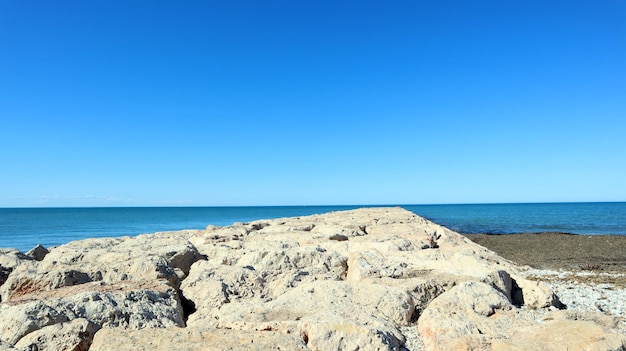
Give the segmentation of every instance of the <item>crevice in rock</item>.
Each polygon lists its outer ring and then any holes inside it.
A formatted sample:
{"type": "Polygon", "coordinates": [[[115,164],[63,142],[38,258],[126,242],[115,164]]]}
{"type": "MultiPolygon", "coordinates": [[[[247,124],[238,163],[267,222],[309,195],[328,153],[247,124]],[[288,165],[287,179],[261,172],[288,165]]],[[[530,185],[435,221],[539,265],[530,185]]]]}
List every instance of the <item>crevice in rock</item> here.
{"type": "Polygon", "coordinates": [[[309,339],[307,332],[302,332],[301,336],[302,338],[302,339],[306,345],[308,345],[309,339]]]}
{"type": "Polygon", "coordinates": [[[5,283],[8,278],[8,277],[13,270],[12,268],[4,267],[0,265],[0,286],[1,286],[5,283]]]}
{"type": "Polygon", "coordinates": [[[339,276],[339,280],[344,281],[347,279],[348,271],[349,271],[349,267],[347,259],[341,261],[342,270],[339,276]]]}
{"type": "Polygon", "coordinates": [[[271,225],[270,223],[262,222],[260,223],[259,223],[249,224],[251,225],[247,228],[245,228],[246,232],[246,235],[250,234],[251,232],[258,231],[266,227],[271,225]]]}
{"type": "Polygon", "coordinates": [[[184,295],[182,290],[178,290],[178,296],[181,303],[182,310],[183,314],[183,319],[185,323],[186,323],[190,315],[196,312],[196,307],[195,303],[191,300],[186,298],[184,295]]]}
{"type": "Polygon", "coordinates": [[[346,241],[350,239],[347,236],[339,234],[335,234],[331,236],[330,235],[329,240],[340,241],[346,241]]]}
{"type": "Polygon", "coordinates": [[[515,279],[511,279],[511,303],[518,308],[524,305],[525,302],[522,290],[517,283],[515,279]]]}
{"type": "Polygon", "coordinates": [[[418,321],[425,308],[426,307],[420,306],[415,306],[415,308],[410,320],[410,325],[414,325],[417,324],[418,321]]]}
{"type": "Polygon", "coordinates": [[[433,282],[426,282],[415,287],[411,293],[416,301],[414,312],[411,317],[410,324],[416,324],[424,310],[427,308],[431,301],[438,297],[449,289],[445,284],[443,285],[437,284],[433,282]]]}

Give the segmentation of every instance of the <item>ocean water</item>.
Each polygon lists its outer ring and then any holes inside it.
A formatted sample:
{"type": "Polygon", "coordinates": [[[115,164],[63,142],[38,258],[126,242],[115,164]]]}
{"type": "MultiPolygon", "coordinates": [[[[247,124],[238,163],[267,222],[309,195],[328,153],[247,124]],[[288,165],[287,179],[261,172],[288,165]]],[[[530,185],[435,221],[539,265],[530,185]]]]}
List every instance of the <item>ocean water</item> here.
{"type": "MultiPolygon", "coordinates": [[[[10,247],[25,251],[38,244],[50,247],[76,240],[97,237],[111,237],[185,229],[203,229],[209,224],[221,226],[239,222],[248,222],[254,220],[307,215],[372,206],[268,206],[264,207],[166,207],[74,208],[0,208],[0,248],[10,247]]],[[[611,234],[626,235],[626,202],[606,203],[559,203],[513,204],[427,205],[402,205],[400,206],[437,223],[462,233],[482,233],[503,234],[527,232],[559,232],[581,234],[611,234]]]]}

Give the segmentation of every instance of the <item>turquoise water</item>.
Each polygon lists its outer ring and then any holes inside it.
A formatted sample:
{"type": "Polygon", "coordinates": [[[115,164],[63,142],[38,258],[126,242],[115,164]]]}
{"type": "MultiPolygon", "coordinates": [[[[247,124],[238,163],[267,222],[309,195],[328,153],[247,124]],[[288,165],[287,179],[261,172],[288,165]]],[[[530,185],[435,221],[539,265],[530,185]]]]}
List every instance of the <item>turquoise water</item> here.
{"type": "MultiPolygon", "coordinates": [[[[357,208],[365,206],[287,206],[269,207],[200,207],[92,208],[0,208],[0,248],[11,247],[25,251],[39,243],[48,247],[62,244],[74,240],[95,237],[110,237],[184,229],[201,229],[210,224],[223,226],[238,222],[246,222],[258,219],[300,216],[357,208]]],[[[610,203],[559,203],[537,204],[483,204],[461,205],[402,205],[402,207],[428,219],[462,233],[490,233],[499,234],[549,231],[582,234],[613,234],[626,235],[626,202],[610,203]]]]}

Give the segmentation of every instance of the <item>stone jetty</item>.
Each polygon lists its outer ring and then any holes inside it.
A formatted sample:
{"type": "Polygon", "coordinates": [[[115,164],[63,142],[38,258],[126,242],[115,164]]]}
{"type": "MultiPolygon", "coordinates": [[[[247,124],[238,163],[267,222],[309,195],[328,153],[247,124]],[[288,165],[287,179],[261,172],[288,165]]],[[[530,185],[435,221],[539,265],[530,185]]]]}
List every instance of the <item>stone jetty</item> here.
{"type": "Polygon", "coordinates": [[[570,311],[547,285],[527,275],[525,269],[476,244],[461,235],[400,208],[367,208],[309,216],[237,223],[230,226],[139,235],[134,237],[87,239],[48,249],[40,247],[26,254],[12,249],[0,249],[0,350],[84,350],[101,351],[138,350],[492,350],[626,350],[626,340],[621,317],[599,312],[570,311]]]}

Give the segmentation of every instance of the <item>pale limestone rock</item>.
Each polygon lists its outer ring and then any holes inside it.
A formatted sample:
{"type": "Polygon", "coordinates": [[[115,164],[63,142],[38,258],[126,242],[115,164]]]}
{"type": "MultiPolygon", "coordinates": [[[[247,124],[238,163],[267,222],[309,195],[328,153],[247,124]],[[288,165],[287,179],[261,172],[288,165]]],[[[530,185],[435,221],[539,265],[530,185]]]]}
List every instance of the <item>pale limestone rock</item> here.
{"type": "Polygon", "coordinates": [[[248,267],[238,267],[222,265],[218,265],[208,261],[200,261],[193,265],[188,278],[182,283],[181,288],[187,299],[193,301],[196,312],[190,315],[187,322],[191,325],[199,319],[206,323],[212,323],[216,312],[225,304],[235,303],[246,301],[258,303],[269,300],[269,291],[263,278],[254,270],[248,267]]]}
{"type": "Polygon", "coordinates": [[[6,249],[2,248],[4,249],[0,249],[0,302],[4,301],[3,300],[2,293],[2,287],[6,282],[13,271],[19,266],[26,263],[33,261],[31,257],[25,255],[20,251],[16,249],[6,249]]]}
{"type": "MultiPolygon", "coordinates": [[[[0,288],[8,280],[9,276],[13,271],[16,267],[22,264],[34,260],[30,257],[25,255],[20,251],[16,249],[6,249],[2,248],[0,251],[0,288]]],[[[2,301],[2,297],[0,293],[0,302],[2,301]]]]}
{"type": "MultiPolygon", "coordinates": [[[[367,209],[315,216],[240,224],[225,228],[212,228],[205,234],[191,240],[209,260],[196,264],[199,270],[205,270],[204,277],[215,276],[219,284],[195,278],[182,283],[185,295],[196,303],[197,313],[190,316],[189,325],[208,325],[219,327],[251,329],[269,328],[301,333],[316,344],[315,332],[310,336],[310,329],[314,330],[328,321],[337,325],[347,325],[358,329],[363,327],[354,313],[350,318],[344,319],[335,305],[314,305],[310,310],[321,311],[332,311],[333,316],[312,317],[301,309],[283,306],[288,298],[309,303],[310,297],[296,297],[308,283],[322,287],[343,279],[366,286],[381,284],[405,290],[411,296],[413,308],[409,322],[419,317],[426,309],[431,301],[454,286],[468,282],[485,282],[490,296],[484,296],[486,309],[490,306],[489,299],[495,298],[495,304],[502,302],[508,312],[513,308],[511,302],[522,305],[525,300],[531,308],[541,308],[558,304],[558,300],[540,284],[525,280],[520,270],[507,260],[453,232],[400,209],[367,209]],[[336,263],[346,259],[344,272],[306,269],[306,265],[294,263],[306,247],[324,248],[325,253],[337,253],[336,263]],[[308,278],[304,281],[297,281],[288,277],[308,278]],[[208,300],[197,296],[212,296],[208,300]],[[232,288],[238,283],[242,289],[232,288]]],[[[392,329],[373,329],[374,335],[393,334],[392,329]]],[[[340,341],[351,338],[336,332],[332,332],[340,341]]],[[[357,306],[349,310],[364,310],[370,312],[369,307],[357,306]]],[[[354,306],[354,301],[344,302],[345,306],[354,306]]],[[[191,269],[190,278],[194,275],[195,266],[191,269]]]]}
{"type": "Polygon", "coordinates": [[[453,288],[434,299],[423,312],[418,321],[418,329],[423,338],[427,350],[462,350],[487,349],[491,338],[506,338],[508,329],[514,324],[521,325],[531,324],[530,321],[516,321],[517,314],[506,296],[489,284],[473,281],[468,281],[453,288]]]}
{"type": "Polygon", "coordinates": [[[6,268],[13,269],[19,265],[25,262],[34,260],[31,257],[27,256],[20,251],[16,249],[6,248],[0,248],[0,266],[6,268]]]}
{"type": "Polygon", "coordinates": [[[212,314],[209,321],[200,319],[188,322],[189,327],[206,325],[213,322],[214,327],[241,330],[272,330],[301,335],[311,350],[339,349],[343,350],[374,349],[395,350],[404,342],[404,338],[399,330],[399,326],[410,324],[414,308],[412,296],[404,290],[375,284],[355,284],[347,282],[327,280],[302,284],[288,291],[274,300],[263,303],[250,303],[226,304],[212,314]]]}
{"type": "Polygon", "coordinates": [[[240,223],[225,227],[208,226],[206,230],[173,232],[111,239],[92,239],[70,243],[54,249],[40,262],[20,257],[16,252],[0,253],[0,261],[12,270],[0,291],[5,302],[0,304],[0,324],[9,328],[1,328],[0,344],[29,343],[28,339],[48,334],[47,330],[63,330],[68,323],[83,317],[102,329],[96,333],[91,350],[178,350],[247,349],[358,350],[400,350],[406,341],[403,332],[418,328],[427,350],[470,349],[489,349],[494,345],[509,345],[511,340],[527,341],[513,331],[529,329],[540,334],[544,324],[556,329],[577,319],[612,343],[620,338],[613,332],[617,327],[597,317],[561,317],[546,307],[559,306],[558,298],[543,284],[525,279],[524,272],[509,261],[457,234],[400,208],[370,208],[317,215],[240,223]]]}
{"type": "Polygon", "coordinates": [[[104,328],[97,332],[89,351],[148,351],[159,350],[176,351],[180,350],[191,351],[259,351],[282,350],[305,351],[310,350],[299,335],[292,335],[274,331],[249,331],[218,329],[179,328],[157,329],[147,329],[135,330],[115,328],[104,328]]]}
{"type": "Polygon", "coordinates": [[[67,322],[79,318],[84,318],[99,326],[122,326],[130,328],[161,327],[184,326],[182,308],[176,292],[173,288],[163,283],[147,282],[123,282],[110,285],[101,282],[89,283],[34,293],[22,299],[0,304],[0,325],[4,326],[0,331],[0,340],[14,344],[28,334],[50,325],[67,322]]]}
{"type": "Polygon", "coordinates": [[[622,351],[626,349],[626,339],[623,335],[612,330],[616,325],[612,322],[606,323],[607,316],[594,313],[589,313],[585,315],[569,316],[565,314],[552,313],[540,324],[516,328],[511,331],[511,336],[506,339],[492,340],[491,345],[491,350],[498,351],[544,351],[575,350],[598,351],[622,351]]]}
{"type": "MultiPolygon", "coordinates": [[[[516,314],[513,306],[505,295],[489,284],[473,281],[468,281],[455,287],[435,298],[423,312],[418,321],[418,329],[424,339],[424,343],[429,350],[465,350],[462,345],[474,346],[485,347],[491,338],[505,338],[508,330],[511,326],[516,314]]],[[[515,321],[524,325],[530,324],[532,321],[515,321]]]]}
{"type": "Polygon", "coordinates": [[[84,318],[78,318],[68,322],[50,325],[30,333],[19,340],[14,346],[18,349],[46,351],[70,350],[75,351],[88,351],[95,333],[99,329],[97,325],[84,318]]]}
{"type": "Polygon", "coordinates": [[[177,289],[181,279],[185,277],[191,265],[201,257],[196,248],[182,235],[177,236],[169,233],[151,235],[143,235],[133,238],[108,238],[90,239],[72,242],[55,248],[40,262],[32,260],[16,267],[0,289],[0,295],[3,301],[8,301],[37,291],[48,290],[95,281],[110,283],[128,280],[166,280],[177,289]]]}
{"type": "Polygon", "coordinates": [[[404,343],[404,338],[399,337],[400,331],[393,332],[349,321],[332,323],[330,322],[320,321],[309,325],[306,329],[307,346],[313,351],[336,350],[354,351],[363,350],[400,350],[400,346],[404,343]]]}
{"type": "Polygon", "coordinates": [[[626,341],[626,337],[614,331],[617,325],[616,319],[598,314],[570,314],[564,311],[532,313],[530,309],[518,310],[511,305],[507,297],[493,285],[473,281],[469,281],[449,290],[433,300],[420,316],[418,328],[427,350],[543,350],[550,351],[579,349],[584,350],[619,350],[626,341]]]}
{"type": "Polygon", "coordinates": [[[552,306],[561,307],[562,305],[558,298],[548,286],[542,282],[523,279],[516,279],[515,282],[521,290],[521,304],[522,304],[531,308],[544,308],[552,306]]]}
{"type": "Polygon", "coordinates": [[[511,303],[516,304],[516,302],[519,302],[519,304],[523,304],[519,301],[515,301],[512,296],[513,290],[513,280],[509,274],[509,273],[503,270],[496,270],[487,276],[484,282],[491,284],[495,289],[504,294],[511,303]]]}
{"type": "Polygon", "coordinates": [[[8,343],[1,340],[0,341],[0,351],[16,351],[17,349],[13,347],[13,345],[8,343]]]}

